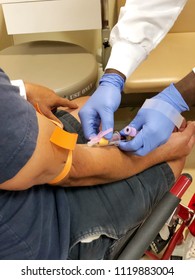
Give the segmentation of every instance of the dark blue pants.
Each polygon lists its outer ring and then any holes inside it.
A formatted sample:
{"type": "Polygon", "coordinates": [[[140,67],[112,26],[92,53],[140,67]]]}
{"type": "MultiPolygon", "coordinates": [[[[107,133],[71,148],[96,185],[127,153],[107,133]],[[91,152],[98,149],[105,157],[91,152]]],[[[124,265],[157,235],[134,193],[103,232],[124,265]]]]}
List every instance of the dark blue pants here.
{"type": "MultiPolygon", "coordinates": [[[[114,254],[121,245],[135,231],[174,182],[174,177],[170,168],[165,162],[128,179],[113,183],[89,187],[65,188],[47,185],[37,186],[25,191],[11,192],[13,191],[0,191],[0,259],[112,259],[114,254]]],[[[80,124],[74,118],[67,114],[61,112],[56,114],[63,122],[66,130],[79,133],[79,143],[86,143],[80,124]]]]}

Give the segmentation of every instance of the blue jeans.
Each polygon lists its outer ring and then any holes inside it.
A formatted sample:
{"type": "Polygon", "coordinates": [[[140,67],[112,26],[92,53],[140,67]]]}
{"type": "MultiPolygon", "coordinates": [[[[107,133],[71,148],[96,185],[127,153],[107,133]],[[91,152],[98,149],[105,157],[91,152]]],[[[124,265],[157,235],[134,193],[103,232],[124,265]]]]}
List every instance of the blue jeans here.
{"type": "Polygon", "coordinates": [[[66,192],[70,207],[70,240],[69,259],[112,259],[118,249],[134,232],[140,225],[166,192],[170,189],[174,181],[174,177],[170,168],[165,162],[147,170],[133,177],[114,183],[92,187],[66,189],[66,192]],[[93,236],[100,237],[89,243],[84,243],[81,241],[93,236]]]}
{"type": "MultiPolygon", "coordinates": [[[[112,259],[115,253],[125,240],[130,237],[143,221],[162,197],[167,190],[168,192],[174,181],[174,177],[170,168],[166,163],[162,163],[151,168],[137,175],[130,178],[113,183],[88,187],[66,188],[46,185],[36,186],[28,190],[15,192],[0,190],[0,259],[93,259],[112,259]],[[86,238],[92,238],[97,238],[86,244],[86,238]]],[[[66,130],[79,133],[78,143],[86,143],[80,124],[71,116],[68,113],[60,112],[56,114],[64,124],[66,130]]]]}
{"type": "MultiPolygon", "coordinates": [[[[150,213],[165,193],[170,189],[174,182],[174,176],[171,169],[167,163],[162,163],[130,178],[113,183],[89,187],[67,188],[65,191],[69,202],[70,212],[70,236],[69,259],[111,259],[116,255],[117,251],[135,231],[150,213]],[[96,238],[92,242],[85,243],[86,238],[92,238],[96,238]]],[[[73,126],[79,133],[81,138],[79,138],[80,143],[86,143],[79,123],[69,115],[61,113],[61,121],[68,118],[68,123],[71,124],[71,128],[67,127],[66,122],[64,124],[67,129],[74,132],[73,126]]]]}

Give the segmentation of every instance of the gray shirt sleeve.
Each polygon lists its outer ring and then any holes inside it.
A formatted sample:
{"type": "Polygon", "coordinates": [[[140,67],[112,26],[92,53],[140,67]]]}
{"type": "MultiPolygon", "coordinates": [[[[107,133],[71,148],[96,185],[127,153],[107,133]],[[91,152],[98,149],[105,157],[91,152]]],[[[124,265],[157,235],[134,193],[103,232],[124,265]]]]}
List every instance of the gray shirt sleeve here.
{"type": "Polygon", "coordinates": [[[38,124],[35,110],[31,104],[20,96],[19,93],[18,87],[11,85],[10,81],[7,75],[0,69],[0,120],[1,124],[0,129],[0,133],[1,137],[0,142],[0,184],[7,180],[15,176],[24,165],[25,165],[32,155],[35,149],[37,140],[38,132],[38,124]]]}

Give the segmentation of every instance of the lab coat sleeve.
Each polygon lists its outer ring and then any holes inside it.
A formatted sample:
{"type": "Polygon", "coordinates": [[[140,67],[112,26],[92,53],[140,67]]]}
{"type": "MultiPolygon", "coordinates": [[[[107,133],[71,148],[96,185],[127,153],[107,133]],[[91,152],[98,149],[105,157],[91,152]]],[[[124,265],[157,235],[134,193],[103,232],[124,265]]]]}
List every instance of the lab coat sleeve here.
{"type": "Polygon", "coordinates": [[[110,35],[110,43],[112,47],[111,53],[106,69],[115,69],[121,72],[128,78],[139,65],[160,42],[171,28],[188,0],[152,0],[148,1],[138,0],[127,0],[125,6],[121,8],[118,21],[116,25],[113,28],[110,35]]]}

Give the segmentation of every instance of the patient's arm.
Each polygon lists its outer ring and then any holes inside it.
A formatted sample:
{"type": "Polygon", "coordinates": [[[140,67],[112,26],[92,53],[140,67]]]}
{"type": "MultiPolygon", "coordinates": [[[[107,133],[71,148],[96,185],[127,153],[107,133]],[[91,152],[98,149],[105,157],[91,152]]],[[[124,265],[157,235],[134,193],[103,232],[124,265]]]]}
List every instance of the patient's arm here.
{"type": "MultiPolygon", "coordinates": [[[[174,140],[170,140],[167,144],[163,145],[154,151],[143,157],[136,156],[122,152],[116,147],[112,146],[108,147],[89,147],[86,145],[76,145],[76,148],[73,152],[73,162],[72,167],[68,175],[59,184],[63,186],[79,186],[94,185],[100,183],[104,183],[111,182],[129,177],[146,169],[160,162],[172,160],[184,157],[190,152],[194,143],[194,135],[195,131],[194,124],[191,122],[183,132],[175,133],[174,140]]],[[[67,158],[68,151],[58,147],[50,142],[50,137],[56,126],[47,119],[47,118],[37,113],[39,129],[37,145],[33,155],[24,167],[18,172],[16,176],[0,185],[0,189],[15,190],[20,190],[29,188],[34,185],[43,184],[49,182],[59,174],[63,168],[67,158]]]]}
{"type": "Polygon", "coordinates": [[[100,184],[114,181],[126,178],[136,174],[156,164],[166,161],[170,162],[170,166],[173,167],[171,161],[180,159],[180,163],[178,163],[178,170],[173,170],[176,177],[181,171],[184,164],[184,159],[190,152],[194,144],[195,138],[194,140],[195,128],[194,123],[189,123],[186,129],[182,132],[178,132],[173,134],[168,142],[145,156],[141,157],[122,152],[117,148],[113,146],[103,147],[90,147],[82,145],[77,145],[73,158],[73,163],[72,168],[69,174],[61,183],[61,185],[65,185],[76,186],[100,184]]]}

